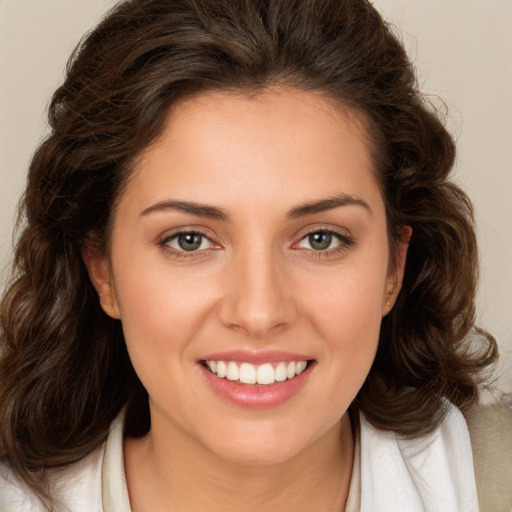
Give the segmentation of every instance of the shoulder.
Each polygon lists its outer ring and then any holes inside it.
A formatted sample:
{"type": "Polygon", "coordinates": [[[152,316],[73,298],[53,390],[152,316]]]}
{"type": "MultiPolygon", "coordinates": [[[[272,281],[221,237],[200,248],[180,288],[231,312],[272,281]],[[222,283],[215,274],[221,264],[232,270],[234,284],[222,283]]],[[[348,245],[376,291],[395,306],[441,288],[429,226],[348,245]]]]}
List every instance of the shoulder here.
{"type": "MultiPolygon", "coordinates": [[[[101,485],[102,464],[104,451],[102,446],[80,461],[59,470],[52,471],[50,478],[53,495],[57,498],[58,510],[78,512],[102,512],[101,485]]],[[[10,468],[5,462],[0,462],[0,512],[48,512],[38,498],[10,468]]]]}
{"type": "Polygon", "coordinates": [[[476,480],[481,510],[483,512],[508,512],[512,510],[512,410],[503,404],[496,403],[489,405],[480,405],[474,408],[467,417],[468,426],[471,439],[476,480]]]}

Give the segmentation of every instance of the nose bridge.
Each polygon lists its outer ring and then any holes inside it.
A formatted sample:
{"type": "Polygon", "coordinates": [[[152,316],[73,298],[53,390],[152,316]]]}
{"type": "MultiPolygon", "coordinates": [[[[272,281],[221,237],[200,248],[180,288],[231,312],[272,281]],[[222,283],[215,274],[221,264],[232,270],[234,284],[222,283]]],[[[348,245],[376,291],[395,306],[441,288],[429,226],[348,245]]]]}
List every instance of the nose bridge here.
{"type": "Polygon", "coordinates": [[[277,330],[285,328],[292,320],[294,308],[289,290],[286,285],[286,275],[281,255],[266,241],[251,245],[235,254],[227,276],[229,283],[226,289],[221,310],[221,319],[224,324],[232,328],[242,329],[252,336],[259,337],[267,336],[277,330]]]}

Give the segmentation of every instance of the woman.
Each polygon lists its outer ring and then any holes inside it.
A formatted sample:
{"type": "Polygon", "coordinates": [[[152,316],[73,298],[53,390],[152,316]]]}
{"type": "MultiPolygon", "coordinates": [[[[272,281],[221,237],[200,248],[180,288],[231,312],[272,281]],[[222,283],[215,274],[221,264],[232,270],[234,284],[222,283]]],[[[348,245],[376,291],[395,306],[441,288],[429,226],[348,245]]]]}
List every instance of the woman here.
{"type": "Polygon", "coordinates": [[[133,0],[120,3],[80,45],[50,106],[51,134],[34,155],[22,207],[24,225],[17,244],[16,273],[1,305],[4,354],[0,364],[2,485],[1,510],[172,511],[282,509],[336,511],[479,510],[471,447],[464,417],[477,401],[480,375],[497,357],[493,338],[483,335],[469,347],[468,335],[473,328],[477,257],[470,202],[447,178],[454,160],[454,144],[430,106],[420,96],[405,51],[371,5],[363,0],[178,0],[133,0]]]}

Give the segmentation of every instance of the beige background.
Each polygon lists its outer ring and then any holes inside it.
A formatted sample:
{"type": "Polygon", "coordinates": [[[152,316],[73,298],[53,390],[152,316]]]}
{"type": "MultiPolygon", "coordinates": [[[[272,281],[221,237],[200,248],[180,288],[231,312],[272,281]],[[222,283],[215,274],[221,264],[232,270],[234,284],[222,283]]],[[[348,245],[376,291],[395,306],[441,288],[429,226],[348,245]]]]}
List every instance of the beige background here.
{"type": "MultiPolygon", "coordinates": [[[[482,267],[481,284],[478,297],[479,324],[492,332],[498,340],[503,356],[501,376],[498,382],[501,389],[512,393],[512,218],[510,197],[512,193],[512,104],[511,96],[512,60],[511,0],[376,0],[375,5],[392,21],[399,26],[410,54],[418,67],[422,89],[428,93],[442,97],[449,107],[449,127],[458,139],[459,155],[455,178],[468,192],[476,206],[482,267]]],[[[11,237],[16,201],[23,188],[27,165],[35,146],[45,132],[45,108],[52,92],[60,82],[67,58],[79,39],[114,2],[110,0],[0,0],[0,268],[8,264],[12,252],[11,237]]],[[[2,273],[0,283],[4,282],[6,274],[2,273]]]]}

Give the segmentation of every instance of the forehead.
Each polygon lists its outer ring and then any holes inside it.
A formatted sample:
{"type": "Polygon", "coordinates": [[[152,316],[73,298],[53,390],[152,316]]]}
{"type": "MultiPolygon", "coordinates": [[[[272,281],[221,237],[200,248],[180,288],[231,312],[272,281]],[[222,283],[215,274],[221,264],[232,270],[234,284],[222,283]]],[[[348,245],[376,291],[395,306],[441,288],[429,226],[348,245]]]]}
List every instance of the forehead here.
{"type": "Polygon", "coordinates": [[[378,186],[364,117],[356,111],[341,106],[317,93],[282,88],[251,95],[223,92],[209,92],[184,100],[172,108],[161,136],[141,154],[126,193],[143,208],[148,202],[166,199],[169,194],[179,199],[189,199],[210,203],[212,195],[229,203],[236,198],[249,196],[262,206],[272,197],[291,204],[338,193],[372,195],[378,186]]]}

